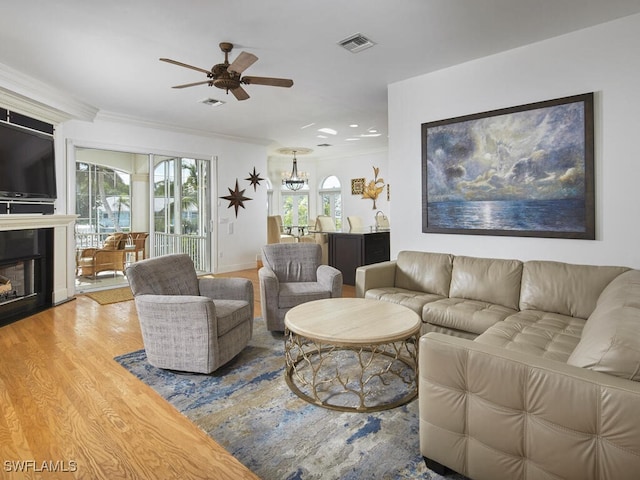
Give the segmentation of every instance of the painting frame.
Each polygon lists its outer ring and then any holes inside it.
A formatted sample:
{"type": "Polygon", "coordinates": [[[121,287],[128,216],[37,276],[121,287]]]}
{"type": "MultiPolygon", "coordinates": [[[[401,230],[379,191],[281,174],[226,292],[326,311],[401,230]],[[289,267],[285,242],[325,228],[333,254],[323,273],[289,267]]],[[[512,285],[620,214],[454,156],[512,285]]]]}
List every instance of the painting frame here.
{"type": "Polygon", "coordinates": [[[351,179],[351,194],[354,195],[360,195],[363,193],[364,189],[365,181],[366,181],[364,177],[360,178],[357,178],[351,179]]]}
{"type": "Polygon", "coordinates": [[[594,137],[594,93],[576,95],[424,123],[421,127],[422,155],[422,233],[432,233],[580,239],[595,240],[594,137]]]}

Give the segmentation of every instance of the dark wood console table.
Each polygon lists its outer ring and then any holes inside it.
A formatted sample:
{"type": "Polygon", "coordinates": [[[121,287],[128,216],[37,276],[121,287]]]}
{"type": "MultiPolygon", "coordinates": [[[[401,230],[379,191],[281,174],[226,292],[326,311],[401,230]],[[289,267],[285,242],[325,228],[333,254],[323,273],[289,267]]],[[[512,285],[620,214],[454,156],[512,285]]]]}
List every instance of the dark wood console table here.
{"type": "Polygon", "coordinates": [[[355,285],[355,271],[359,266],[382,262],[390,259],[390,231],[382,231],[380,232],[355,233],[337,232],[328,233],[328,257],[328,263],[342,272],[343,276],[343,283],[349,285],[355,285]]]}

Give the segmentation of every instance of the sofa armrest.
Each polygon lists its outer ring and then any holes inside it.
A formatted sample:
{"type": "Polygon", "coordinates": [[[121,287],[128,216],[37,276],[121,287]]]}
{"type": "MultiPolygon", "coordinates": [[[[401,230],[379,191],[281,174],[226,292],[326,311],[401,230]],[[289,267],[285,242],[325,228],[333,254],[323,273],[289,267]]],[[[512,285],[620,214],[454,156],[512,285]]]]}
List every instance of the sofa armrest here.
{"type": "Polygon", "coordinates": [[[396,260],[392,260],[359,267],[356,270],[356,298],[363,298],[367,290],[375,288],[387,287],[391,287],[395,286],[396,260]]]}
{"type": "Polygon", "coordinates": [[[343,277],[341,271],[333,267],[326,265],[319,265],[317,269],[317,279],[318,283],[331,292],[331,298],[340,298],[342,295],[343,277]]]}
{"type": "Polygon", "coordinates": [[[198,279],[200,295],[213,299],[236,300],[246,301],[250,304],[252,318],[253,318],[254,300],[254,293],[253,286],[250,280],[242,278],[233,278],[223,277],[217,278],[206,277],[198,279]]]}
{"type": "Polygon", "coordinates": [[[640,418],[640,383],[554,361],[437,333],[428,333],[421,338],[419,346],[419,383],[420,447],[422,455],[471,478],[510,479],[514,478],[631,479],[640,471],[640,424],[630,419],[640,418]]]}

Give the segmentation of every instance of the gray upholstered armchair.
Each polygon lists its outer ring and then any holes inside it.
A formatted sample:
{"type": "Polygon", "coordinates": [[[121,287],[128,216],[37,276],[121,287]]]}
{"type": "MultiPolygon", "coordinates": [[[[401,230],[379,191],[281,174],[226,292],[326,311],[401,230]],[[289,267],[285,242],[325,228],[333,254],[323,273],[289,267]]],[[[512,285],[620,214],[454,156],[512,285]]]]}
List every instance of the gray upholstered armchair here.
{"type": "Polygon", "coordinates": [[[314,243],[266,244],[262,250],[263,267],[259,271],[261,306],[268,330],[277,331],[284,331],[284,316],[290,308],[309,301],[328,298],[341,297],[342,293],[342,273],[333,267],[321,264],[322,251],[320,245],[314,243]]]}
{"type": "Polygon", "coordinates": [[[133,293],[141,327],[144,345],[149,363],[159,368],[202,373],[210,373],[231,360],[247,345],[252,335],[254,310],[253,287],[250,280],[238,278],[198,278],[192,260],[186,254],[175,254],[147,259],[131,264],[127,269],[127,277],[133,293]]]}

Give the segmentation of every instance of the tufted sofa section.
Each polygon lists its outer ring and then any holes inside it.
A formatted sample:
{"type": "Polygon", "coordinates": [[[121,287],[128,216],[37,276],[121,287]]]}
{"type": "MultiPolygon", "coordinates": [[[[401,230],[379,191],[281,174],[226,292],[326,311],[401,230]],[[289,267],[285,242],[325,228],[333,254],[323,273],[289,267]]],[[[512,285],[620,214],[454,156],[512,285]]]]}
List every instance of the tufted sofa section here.
{"type": "Polygon", "coordinates": [[[518,479],[637,480],[640,470],[640,383],[549,359],[438,333],[428,333],[420,339],[419,370],[420,450],[422,454],[438,463],[475,480],[518,479]]]}
{"type": "Polygon", "coordinates": [[[622,267],[576,265],[559,262],[486,259],[420,252],[400,252],[397,260],[359,268],[356,277],[356,295],[404,304],[420,313],[423,321],[419,350],[420,449],[428,465],[437,471],[454,470],[475,480],[552,479],[640,479],[640,271],[622,267]],[[449,289],[443,287],[449,277],[449,289]]]}

